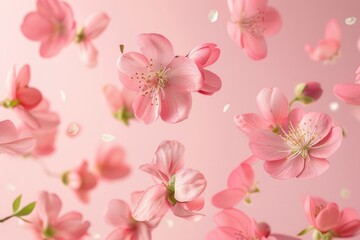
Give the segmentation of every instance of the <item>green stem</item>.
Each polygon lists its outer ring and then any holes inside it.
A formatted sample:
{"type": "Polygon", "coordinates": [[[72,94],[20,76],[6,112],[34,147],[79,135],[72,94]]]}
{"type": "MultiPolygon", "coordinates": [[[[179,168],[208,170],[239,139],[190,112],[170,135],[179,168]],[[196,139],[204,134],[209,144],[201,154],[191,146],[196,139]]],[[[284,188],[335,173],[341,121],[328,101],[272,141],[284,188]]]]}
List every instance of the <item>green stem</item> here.
{"type": "Polygon", "coordinates": [[[2,223],[12,218],[13,217],[15,216],[11,215],[2,219],[0,219],[0,223],[2,223]]]}
{"type": "Polygon", "coordinates": [[[292,105],[296,102],[300,100],[298,97],[296,97],[290,101],[289,106],[289,110],[291,110],[292,105]]]}

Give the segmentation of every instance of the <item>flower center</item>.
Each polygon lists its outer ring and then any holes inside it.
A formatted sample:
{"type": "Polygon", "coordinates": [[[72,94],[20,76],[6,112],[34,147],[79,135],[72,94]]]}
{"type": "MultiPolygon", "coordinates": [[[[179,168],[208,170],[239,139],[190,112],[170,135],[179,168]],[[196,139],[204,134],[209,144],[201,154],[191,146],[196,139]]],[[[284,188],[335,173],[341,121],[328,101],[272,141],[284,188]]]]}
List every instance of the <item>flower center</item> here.
{"type": "Polygon", "coordinates": [[[254,15],[250,17],[243,17],[238,23],[241,30],[251,34],[253,37],[258,38],[256,37],[261,37],[266,28],[264,27],[265,15],[265,11],[260,9],[258,9],[258,12],[254,15]]]}
{"type": "Polygon", "coordinates": [[[54,237],[56,233],[54,229],[50,226],[48,225],[43,231],[43,235],[45,238],[46,239],[54,237]]]}

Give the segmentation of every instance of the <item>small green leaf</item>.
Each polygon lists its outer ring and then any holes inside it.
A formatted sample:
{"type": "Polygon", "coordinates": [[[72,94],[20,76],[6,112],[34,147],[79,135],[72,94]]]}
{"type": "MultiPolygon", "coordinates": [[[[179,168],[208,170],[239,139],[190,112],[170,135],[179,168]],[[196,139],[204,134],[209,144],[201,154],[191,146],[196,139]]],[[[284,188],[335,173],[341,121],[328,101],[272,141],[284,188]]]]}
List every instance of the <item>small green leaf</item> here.
{"type": "Polygon", "coordinates": [[[13,208],[13,213],[16,213],[19,209],[21,202],[22,195],[19,195],[13,202],[12,206],[13,208]]]}
{"type": "Polygon", "coordinates": [[[14,215],[14,216],[21,217],[29,215],[34,209],[36,205],[36,202],[33,202],[27,205],[14,215]]]}
{"type": "Polygon", "coordinates": [[[123,55],[124,51],[124,47],[126,47],[122,44],[119,45],[120,51],[123,55]]]}
{"type": "Polygon", "coordinates": [[[308,233],[314,229],[314,227],[312,226],[309,227],[303,230],[299,233],[298,232],[297,236],[302,236],[308,233]]]}

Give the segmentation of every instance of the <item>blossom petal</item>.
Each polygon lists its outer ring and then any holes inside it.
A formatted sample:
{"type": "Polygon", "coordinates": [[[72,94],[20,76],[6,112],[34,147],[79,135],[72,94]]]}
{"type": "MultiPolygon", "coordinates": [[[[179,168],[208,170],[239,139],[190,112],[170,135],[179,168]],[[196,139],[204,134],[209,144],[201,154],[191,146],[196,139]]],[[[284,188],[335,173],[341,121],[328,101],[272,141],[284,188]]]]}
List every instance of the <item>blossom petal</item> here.
{"type": "Polygon", "coordinates": [[[237,204],[245,197],[247,192],[245,188],[229,188],[217,193],[213,196],[211,200],[213,205],[216,207],[221,208],[229,208],[233,207],[237,204]]]}
{"type": "MultiPolygon", "coordinates": [[[[160,110],[160,106],[159,104],[155,104],[153,103],[153,99],[148,96],[146,96],[138,95],[133,103],[133,108],[136,119],[146,124],[149,124],[155,121],[159,116],[160,110]]],[[[160,98],[159,96],[156,98],[160,98]]]]}
{"type": "MultiPolygon", "coordinates": [[[[242,39],[242,34],[241,30],[239,26],[236,22],[232,22],[230,20],[227,24],[227,30],[230,37],[236,44],[242,48],[244,47],[242,39]]],[[[238,1],[240,0],[235,0],[238,1]]]]}
{"type": "Polygon", "coordinates": [[[203,85],[199,91],[199,93],[206,95],[211,95],[220,90],[222,85],[222,82],[219,76],[212,72],[207,70],[204,70],[204,80],[203,85]]]}
{"type": "Polygon", "coordinates": [[[30,66],[27,64],[25,64],[20,70],[17,77],[16,82],[18,88],[23,88],[28,86],[30,81],[31,72],[30,71],[30,66]]]}
{"type": "Polygon", "coordinates": [[[58,54],[67,44],[67,40],[66,39],[55,36],[41,43],[40,48],[40,55],[45,58],[49,58],[54,56],[58,54]]]}
{"type": "Polygon", "coordinates": [[[183,169],[181,170],[175,174],[175,192],[174,196],[177,201],[182,202],[188,202],[193,200],[199,196],[203,193],[206,187],[207,183],[203,174],[196,170],[188,169],[183,169]]]}
{"type": "Polygon", "coordinates": [[[328,203],[322,199],[320,198],[312,197],[309,195],[305,197],[304,206],[305,213],[308,218],[308,219],[312,226],[316,226],[316,222],[315,220],[318,209],[324,207],[322,206],[326,206],[328,203]]]}
{"type": "Polygon", "coordinates": [[[37,207],[36,210],[40,217],[46,221],[47,221],[46,224],[54,223],[58,218],[62,205],[62,203],[59,197],[55,194],[51,194],[47,192],[43,191],[39,195],[37,203],[37,207]]]}
{"type": "Polygon", "coordinates": [[[272,35],[278,33],[282,26],[282,20],[280,14],[275,8],[271,7],[267,7],[266,10],[264,17],[263,26],[265,28],[264,33],[264,35],[272,35]]]}
{"type": "Polygon", "coordinates": [[[240,188],[242,187],[246,189],[250,189],[254,184],[254,181],[255,175],[251,165],[245,163],[241,163],[240,165],[233,170],[230,174],[228,179],[228,183],[227,183],[229,188],[240,188]]]}
{"type": "Polygon", "coordinates": [[[55,227],[56,231],[56,236],[63,239],[80,239],[86,235],[89,227],[90,227],[90,223],[87,221],[83,221],[83,219],[82,214],[81,214],[77,212],[69,212],[64,215],[60,218],[59,218],[57,223],[55,227]]]}
{"type": "Polygon", "coordinates": [[[234,118],[235,123],[238,128],[244,132],[248,134],[257,129],[270,129],[271,131],[271,123],[266,120],[257,114],[250,113],[248,114],[244,114],[236,115],[234,118]]]}
{"type": "Polygon", "coordinates": [[[356,235],[360,233],[360,219],[359,215],[356,211],[355,209],[347,208],[345,208],[341,213],[340,223],[339,224],[333,231],[335,232],[335,236],[338,237],[351,237],[356,235]]]}
{"type": "MultiPolygon", "coordinates": [[[[267,8],[267,4],[268,0],[243,0],[244,2],[244,11],[247,17],[250,17],[254,15],[258,14],[259,10],[265,10],[263,9],[267,8]]],[[[238,11],[237,8],[236,11],[238,11]]]]}
{"type": "Polygon", "coordinates": [[[325,172],[329,167],[329,162],[325,159],[318,158],[312,157],[308,157],[305,161],[305,165],[303,171],[296,177],[301,178],[311,178],[319,176],[325,172]]]}
{"type": "Polygon", "coordinates": [[[301,121],[300,121],[299,125],[307,135],[305,137],[309,138],[313,138],[311,141],[312,146],[316,145],[316,144],[322,140],[328,135],[332,128],[332,121],[329,115],[319,112],[311,112],[306,114],[305,114],[301,121]]]}
{"type": "Polygon", "coordinates": [[[22,138],[24,139],[19,139],[11,142],[0,144],[0,153],[13,154],[24,155],[30,152],[31,150],[35,145],[35,143],[36,143],[34,138],[22,138]]]}
{"type": "Polygon", "coordinates": [[[236,227],[237,232],[241,232],[245,238],[245,239],[252,238],[254,234],[255,228],[254,221],[244,213],[242,211],[232,208],[227,208],[229,209],[224,209],[218,213],[214,216],[214,219],[216,223],[219,227],[236,227]]]}
{"type": "Polygon", "coordinates": [[[98,52],[97,50],[92,43],[88,41],[84,41],[79,43],[79,56],[81,60],[85,65],[86,66],[90,68],[95,67],[97,64],[97,60],[98,52]]]}
{"type": "Polygon", "coordinates": [[[5,121],[0,121],[0,144],[1,144],[14,141],[15,140],[18,138],[18,133],[16,128],[13,122],[9,120],[3,120],[5,121]]]}
{"type": "Polygon", "coordinates": [[[25,17],[21,26],[21,30],[24,35],[31,40],[36,41],[44,41],[50,37],[52,31],[52,27],[51,22],[46,19],[36,12],[32,12],[28,14],[25,17]]]}
{"type": "Polygon", "coordinates": [[[315,220],[317,229],[323,232],[326,232],[336,227],[339,222],[340,218],[340,212],[337,204],[335,203],[329,203],[326,207],[326,208],[321,211],[320,212],[317,216],[315,220]]]}
{"type": "Polygon", "coordinates": [[[24,87],[26,88],[22,88],[18,89],[17,94],[17,98],[22,106],[26,109],[31,109],[37,106],[42,100],[42,95],[40,91],[34,88],[28,87],[24,87]]]}
{"type": "MultiPolygon", "coordinates": [[[[237,234],[238,232],[239,231],[231,227],[219,227],[210,231],[206,237],[206,239],[204,240],[231,240],[238,239],[236,238],[242,239],[238,237],[242,237],[237,234]]],[[[247,239],[248,238],[243,238],[243,239],[247,239]]]]}
{"type": "Polygon", "coordinates": [[[264,164],[264,168],[266,172],[267,172],[273,177],[277,179],[288,179],[296,177],[303,171],[304,167],[304,162],[305,162],[303,158],[299,156],[296,157],[292,159],[283,159],[275,161],[266,161],[264,164]]]}
{"type": "Polygon", "coordinates": [[[104,12],[100,12],[92,15],[88,17],[85,23],[84,31],[86,40],[93,39],[97,37],[105,30],[108,25],[110,21],[110,20],[109,16],[105,13],[104,12]]]}
{"type": "Polygon", "coordinates": [[[125,228],[130,225],[130,221],[131,213],[130,209],[127,203],[124,201],[116,199],[113,199],[107,203],[107,205],[103,215],[104,215],[104,219],[106,223],[114,227],[118,227],[125,228]]]}
{"type": "Polygon", "coordinates": [[[341,100],[349,104],[355,105],[359,105],[360,107],[360,84],[352,83],[342,83],[340,84],[336,84],[333,90],[334,94],[341,100]]]}
{"type": "Polygon", "coordinates": [[[322,140],[315,145],[317,146],[313,146],[310,151],[310,155],[317,158],[325,158],[329,157],[337,151],[341,144],[343,136],[343,131],[341,127],[334,127],[326,137],[322,140]]]}
{"type": "Polygon", "coordinates": [[[267,47],[265,39],[263,36],[254,36],[250,33],[243,32],[241,40],[243,44],[243,47],[248,56],[254,60],[260,60],[264,59],[267,55],[267,47]]]}
{"type": "Polygon", "coordinates": [[[202,214],[193,212],[188,210],[184,208],[184,205],[185,204],[177,202],[174,206],[171,206],[171,211],[172,209],[173,214],[188,221],[195,222],[197,222],[201,220],[201,219],[204,215],[202,214]]]}
{"type": "Polygon", "coordinates": [[[334,40],[338,42],[340,42],[341,38],[341,31],[339,23],[335,20],[337,19],[332,19],[327,23],[325,33],[325,39],[329,39],[334,40]]]}
{"type": "Polygon", "coordinates": [[[132,236],[137,233],[131,230],[133,229],[125,228],[116,228],[104,239],[107,240],[132,240],[132,236]]]}
{"type": "Polygon", "coordinates": [[[188,118],[191,109],[192,103],[192,98],[191,93],[170,91],[170,89],[169,88],[166,92],[166,99],[162,102],[160,115],[162,119],[166,122],[171,123],[177,123],[182,121],[188,118]]]}

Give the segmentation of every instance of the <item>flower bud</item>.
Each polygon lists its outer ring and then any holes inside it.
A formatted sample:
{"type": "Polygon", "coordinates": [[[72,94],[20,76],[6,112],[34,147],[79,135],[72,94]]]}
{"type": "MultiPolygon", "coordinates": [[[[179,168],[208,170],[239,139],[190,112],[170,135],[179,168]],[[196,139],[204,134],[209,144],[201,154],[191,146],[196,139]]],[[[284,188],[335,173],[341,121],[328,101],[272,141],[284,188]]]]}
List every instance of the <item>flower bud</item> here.
{"type": "Polygon", "coordinates": [[[308,82],[306,83],[301,83],[297,85],[295,89],[295,93],[297,100],[303,103],[304,104],[309,104],[316,101],[317,100],[321,97],[323,91],[320,84],[317,82],[308,82]]]}

